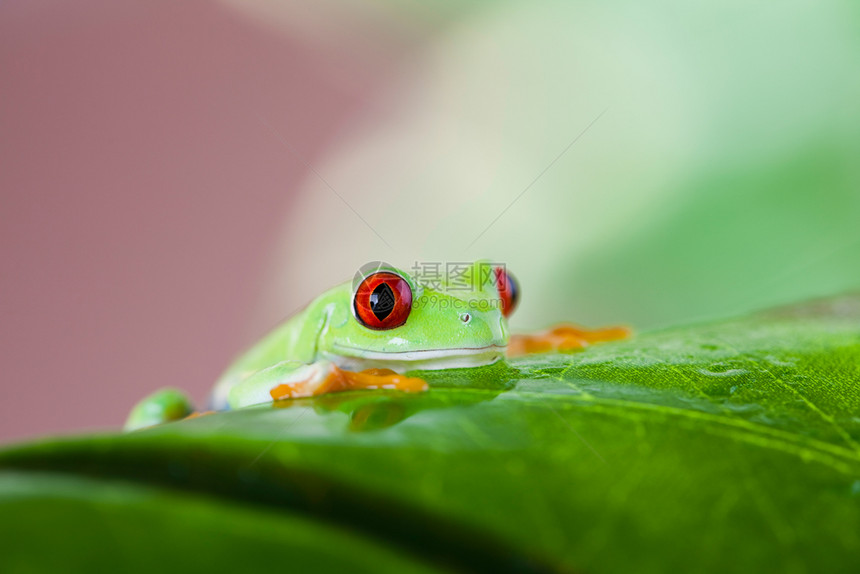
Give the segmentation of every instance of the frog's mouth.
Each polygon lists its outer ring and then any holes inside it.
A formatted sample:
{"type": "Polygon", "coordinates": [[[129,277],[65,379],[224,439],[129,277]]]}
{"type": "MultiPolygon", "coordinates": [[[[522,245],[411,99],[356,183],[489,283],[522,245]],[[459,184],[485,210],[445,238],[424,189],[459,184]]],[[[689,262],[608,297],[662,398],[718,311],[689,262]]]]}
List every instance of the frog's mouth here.
{"type": "Polygon", "coordinates": [[[494,344],[482,347],[470,348],[426,349],[427,350],[380,352],[339,345],[334,345],[334,353],[326,353],[325,357],[341,367],[352,370],[360,370],[370,368],[387,368],[400,372],[411,370],[431,370],[474,367],[494,363],[505,355],[506,346],[494,344]]]}

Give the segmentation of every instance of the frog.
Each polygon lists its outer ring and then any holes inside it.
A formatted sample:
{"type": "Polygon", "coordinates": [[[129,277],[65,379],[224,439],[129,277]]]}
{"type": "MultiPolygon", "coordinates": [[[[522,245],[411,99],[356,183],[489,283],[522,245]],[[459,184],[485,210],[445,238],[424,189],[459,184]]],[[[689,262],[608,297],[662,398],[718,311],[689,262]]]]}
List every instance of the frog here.
{"type": "MultiPolygon", "coordinates": [[[[423,380],[398,374],[409,371],[475,367],[491,364],[503,358],[509,341],[507,318],[516,306],[516,293],[513,281],[500,267],[477,261],[453,276],[425,283],[404,270],[383,262],[372,262],[363,266],[352,279],[327,290],[237,358],[215,383],[211,393],[209,411],[221,411],[339,391],[362,389],[385,389],[419,393],[429,388],[423,380]]],[[[133,408],[125,426],[127,431],[187,417],[193,409],[187,397],[177,389],[163,389],[145,398],[133,408]]]]}
{"type": "MultiPolygon", "coordinates": [[[[594,331],[567,325],[534,335],[510,335],[508,321],[519,303],[520,285],[505,266],[481,260],[458,269],[456,273],[429,281],[379,260],[362,266],[352,279],[327,290],[237,358],[216,381],[211,393],[208,413],[353,390],[386,390],[412,393],[428,391],[425,380],[404,374],[415,371],[482,367],[504,359],[507,355],[582,347],[592,340],[601,341],[624,337],[626,332],[594,331]]],[[[149,395],[132,408],[124,429],[130,431],[201,414],[196,412],[186,394],[170,387],[149,395]]]]}

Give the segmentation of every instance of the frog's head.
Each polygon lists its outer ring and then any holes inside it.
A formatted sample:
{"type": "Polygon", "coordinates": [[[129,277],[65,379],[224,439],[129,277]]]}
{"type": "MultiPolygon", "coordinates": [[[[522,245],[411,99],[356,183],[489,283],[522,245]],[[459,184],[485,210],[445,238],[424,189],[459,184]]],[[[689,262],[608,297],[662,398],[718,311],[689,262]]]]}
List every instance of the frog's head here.
{"type": "Polygon", "coordinates": [[[342,285],[338,296],[328,304],[328,321],[321,334],[319,351],[335,362],[351,368],[386,367],[398,370],[454,368],[489,364],[503,357],[508,343],[507,317],[516,307],[518,289],[511,276],[501,267],[485,262],[478,262],[471,265],[464,265],[442,277],[414,277],[401,270],[382,263],[368,264],[359,271],[351,285],[342,285]]]}

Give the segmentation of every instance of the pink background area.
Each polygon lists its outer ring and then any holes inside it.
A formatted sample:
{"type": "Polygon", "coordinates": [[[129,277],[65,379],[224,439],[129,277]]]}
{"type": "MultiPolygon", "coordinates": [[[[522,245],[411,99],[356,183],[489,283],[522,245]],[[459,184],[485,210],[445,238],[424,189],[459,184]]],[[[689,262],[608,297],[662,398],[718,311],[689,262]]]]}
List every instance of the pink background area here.
{"type": "Polygon", "coordinates": [[[215,2],[144,2],[88,0],[74,3],[50,1],[0,3],[0,382],[0,440],[120,425],[135,400],[165,384],[189,389],[200,402],[226,362],[256,334],[247,332],[247,319],[259,293],[264,264],[278,229],[291,209],[292,191],[306,175],[302,161],[279,143],[263,123],[272,125],[306,161],[314,160],[385,79],[386,68],[364,59],[360,47],[326,53],[248,20],[215,2]]]}

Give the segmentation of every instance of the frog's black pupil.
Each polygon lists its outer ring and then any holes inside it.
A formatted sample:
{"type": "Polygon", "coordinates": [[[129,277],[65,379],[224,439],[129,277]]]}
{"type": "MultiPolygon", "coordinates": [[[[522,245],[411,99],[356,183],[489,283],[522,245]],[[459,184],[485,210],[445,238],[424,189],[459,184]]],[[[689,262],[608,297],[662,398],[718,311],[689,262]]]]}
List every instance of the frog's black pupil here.
{"type": "Polygon", "coordinates": [[[512,309],[517,306],[519,295],[519,289],[517,284],[509,274],[507,277],[507,282],[508,288],[510,292],[511,305],[512,309]]]}
{"type": "Polygon", "coordinates": [[[394,293],[387,283],[382,283],[374,289],[370,296],[370,307],[375,316],[381,321],[388,317],[394,309],[395,303],[394,293]]]}

